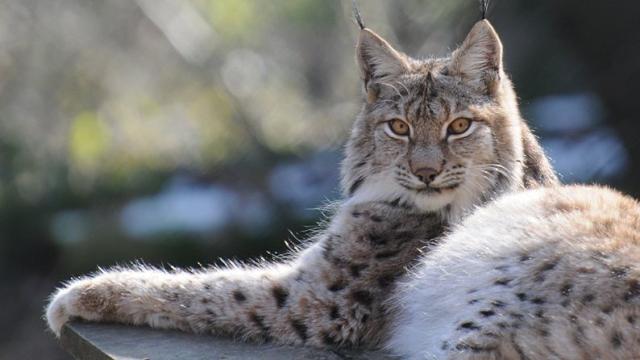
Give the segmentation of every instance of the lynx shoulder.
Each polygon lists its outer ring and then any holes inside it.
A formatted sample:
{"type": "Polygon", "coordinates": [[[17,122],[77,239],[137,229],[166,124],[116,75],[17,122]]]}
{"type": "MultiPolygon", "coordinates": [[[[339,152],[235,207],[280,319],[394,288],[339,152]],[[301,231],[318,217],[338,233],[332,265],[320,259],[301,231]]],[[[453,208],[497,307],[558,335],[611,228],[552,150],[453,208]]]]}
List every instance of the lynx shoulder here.
{"type": "Polygon", "coordinates": [[[389,346],[405,358],[416,359],[635,359],[640,351],[640,206],[637,201],[608,189],[588,186],[568,186],[526,191],[506,196],[469,216],[423,258],[411,277],[404,280],[395,295],[396,314],[389,346]]]}

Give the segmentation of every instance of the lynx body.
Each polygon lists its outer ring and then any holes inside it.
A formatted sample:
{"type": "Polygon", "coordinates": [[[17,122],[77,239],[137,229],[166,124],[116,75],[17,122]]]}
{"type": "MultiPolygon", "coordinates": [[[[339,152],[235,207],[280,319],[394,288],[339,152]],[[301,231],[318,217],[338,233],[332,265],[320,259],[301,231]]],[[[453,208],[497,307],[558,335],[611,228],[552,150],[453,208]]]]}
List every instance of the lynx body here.
{"type": "Polygon", "coordinates": [[[326,347],[355,346],[379,347],[385,344],[393,350],[411,358],[552,358],[558,354],[566,358],[562,344],[574,354],[629,354],[636,339],[632,335],[611,330],[625,322],[624,332],[635,323],[635,242],[628,243],[633,250],[623,255],[625,246],[603,246],[612,238],[621,244],[636,238],[636,203],[606,190],[579,188],[556,188],[557,179],[537,141],[519,114],[515,93],[502,65],[502,45],[491,25],[483,20],[476,24],[460,47],[449,58],[417,60],[402,54],[369,29],[361,29],[356,56],[360,68],[366,100],[354,124],[342,168],[343,199],[328,224],[285,262],[255,266],[233,265],[223,268],[168,272],[146,267],[116,268],[71,281],[53,295],[46,314],[49,326],[57,334],[70,318],[117,322],[205,333],[229,334],[249,339],[326,347]],[[542,186],[550,187],[507,197],[490,204],[502,195],[542,186]],[[587,287],[595,285],[607,292],[607,297],[591,293],[587,287]],[[554,337],[560,330],[568,333],[563,337],[554,337]]]}

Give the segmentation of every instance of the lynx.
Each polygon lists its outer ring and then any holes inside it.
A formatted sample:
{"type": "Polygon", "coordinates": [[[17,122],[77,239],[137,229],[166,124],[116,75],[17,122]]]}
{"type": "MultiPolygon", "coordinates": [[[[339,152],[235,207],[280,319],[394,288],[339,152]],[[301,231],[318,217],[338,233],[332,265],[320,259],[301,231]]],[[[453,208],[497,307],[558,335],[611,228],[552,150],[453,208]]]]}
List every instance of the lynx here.
{"type": "Polygon", "coordinates": [[[238,264],[223,268],[165,271],[144,266],[111,269],[68,282],[52,296],[46,315],[51,330],[59,335],[64,323],[74,318],[178,329],[200,333],[229,334],[246,339],[326,347],[354,346],[385,347],[407,358],[510,358],[631,358],[640,337],[635,329],[640,293],[638,260],[640,209],[635,201],[608,190],[592,187],[561,187],[542,150],[520,115],[513,87],[503,68],[501,42],[488,20],[477,22],[459,48],[446,58],[418,60],[401,53],[370,29],[361,26],[356,53],[366,98],[353,126],[342,168],[343,198],[328,224],[285,262],[250,266],[238,264]]]}

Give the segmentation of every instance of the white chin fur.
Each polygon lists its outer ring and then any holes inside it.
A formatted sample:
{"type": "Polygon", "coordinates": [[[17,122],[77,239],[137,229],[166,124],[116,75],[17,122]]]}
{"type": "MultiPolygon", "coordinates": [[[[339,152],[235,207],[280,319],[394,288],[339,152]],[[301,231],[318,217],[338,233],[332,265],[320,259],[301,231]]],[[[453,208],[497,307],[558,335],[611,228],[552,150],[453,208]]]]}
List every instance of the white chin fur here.
{"type": "Polygon", "coordinates": [[[354,204],[379,201],[393,201],[399,198],[405,203],[414,206],[419,210],[426,212],[442,212],[442,214],[451,223],[456,223],[466,216],[465,215],[477,205],[478,199],[477,194],[482,194],[490,186],[485,179],[478,179],[474,181],[466,181],[454,190],[444,190],[440,193],[419,193],[410,191],[401,186],[390,176],[383,176],[383,174],[378,174],[368,178],[348,201],[347,204],[354,204]]]}
{"type": "Polygon", "coordinates": [[[417,193],[410,197],[416,207],[420,210],[427,212],[432,212],[439,211],[443,209],[448,205],[454,203],[456,190],[444,190],[440,193],[431,193],[427,194],[417,193]]]}
{"type": "Polygon", "coordinates": [[[407,190],[401,186],[390,176],[383,176],[380,173],[367,179],[348,201],[348,204],[354,204],[378,201],[393,201],[399,198],[405,203],[414,205],[418,209],[425,212],[437,212],[442,210],[448,205],[453,203],[456,199],[457,190],[446,190],[441,193],[418,193],[407,190]]]}

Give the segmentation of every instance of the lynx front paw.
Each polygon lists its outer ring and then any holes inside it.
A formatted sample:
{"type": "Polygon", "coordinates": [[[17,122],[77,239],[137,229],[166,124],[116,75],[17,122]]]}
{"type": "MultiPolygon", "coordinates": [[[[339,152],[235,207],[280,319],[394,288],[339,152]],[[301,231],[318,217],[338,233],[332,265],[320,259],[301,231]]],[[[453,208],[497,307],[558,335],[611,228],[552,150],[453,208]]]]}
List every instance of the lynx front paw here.
{"type": "Polygon", "coordinates": [[[60,289],[52,296],[51,301],[47,307],[46,312],[46,318],[50,328],[58,337],[64,324],[74,318],[80,318],[86,320],[100,320],[106,307],[104,297],[95,285],[91,283],[91,279],[77,281],[60,289]]]}
{"type": "Polygon", "coordinates": [[[50,329],[54,332],[56,336],[59,336],[63,325],[73,317],[75,312],[78,296],[78,291],[71,286],[59,290],[53,295],[51,301],[47,307],[46,312],[46,318],[50,329]]]}

